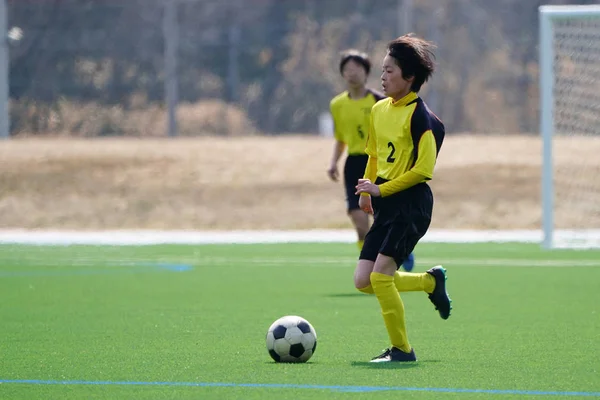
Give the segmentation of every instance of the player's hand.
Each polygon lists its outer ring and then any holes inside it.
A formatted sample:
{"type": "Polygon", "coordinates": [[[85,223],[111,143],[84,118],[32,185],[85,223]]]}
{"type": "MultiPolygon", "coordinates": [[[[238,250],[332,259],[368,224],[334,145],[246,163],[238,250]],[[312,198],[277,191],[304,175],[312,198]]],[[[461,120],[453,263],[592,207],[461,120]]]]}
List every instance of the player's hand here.
{"type": "Polygon", "coordinates": [[[339,176],[339,173],[338,168],[336,164],[334,164],[330,166],[330,167],[327,171],[327,173],[329,177],[332,181],[337,181],[339,176]]]}
{"type": "Polygon", "coordinates": [[[360,196],[359,201],[359,208],[365,212],[369,214],[373,214],[372,202],[370,196],[360,196]]]}
{"type": "Polygon", "coordinates": [[[369,179],[359,179],[356,188],[357,189],[356,194],[367,193],[373,196],[377,197],[381,196],[381,193],[378,185],[373,184],[369,179]]]}

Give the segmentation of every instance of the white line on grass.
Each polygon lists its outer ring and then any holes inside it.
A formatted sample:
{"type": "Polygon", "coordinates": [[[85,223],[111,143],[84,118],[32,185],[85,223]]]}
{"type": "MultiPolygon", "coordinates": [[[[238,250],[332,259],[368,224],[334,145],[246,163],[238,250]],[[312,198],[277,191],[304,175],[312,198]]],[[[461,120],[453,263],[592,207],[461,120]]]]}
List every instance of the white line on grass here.
{"type": "MultiPolygon", "coordinates": [[[[11,230],[0,230],[0,244],[66,245],[77,244],[100,245],[142,245],[165,244],[245,244],[268,243],[355,243],[357,234],[352,230],[325,230],[319,229],[278,231],[274,230],[204,231],[165,231],[143,230],[87,231],[47,230],[32,230],[15,229],[11,230]]],[[[541,241],[542,235],[540,231],[528,230],[500,231],[494,230],[430,230],[421,241],[423,242],[454,243],[513,242],[532,243],[537,243],[541,241]]]]}
{"type": "MultiPolygon", "coordinates": [[[[356,263],[358,257],[306,257],[300,256],[280,257],[243,257],[234,255],[225,257],[215,256],[206,257],[202,256],[194,257],[157,257],[150,260],[133,257],[102,257],[98,258],[88,257],[55,257],[51,260],[23,254],[23,256],[8,257],[2,258],[5,265],[14,264],[15,266],[25,264],[29,267],[82,267],[98,267],[109,268],[130,267],[146,263],[175,263],[201,267],[222,267],[233,266],[237,268],[244,267],[276,267],[295,266],[325,268],[343,268],[352,269],[356,263]]],[[[600,267],[600,259],[590,259],[570,260],[550,259],[494,258],[439,258],[417,257],[417,264],[423,268],[439,264],[454,267],[551,267],[560,268],[583,267],[600,267]]]]}

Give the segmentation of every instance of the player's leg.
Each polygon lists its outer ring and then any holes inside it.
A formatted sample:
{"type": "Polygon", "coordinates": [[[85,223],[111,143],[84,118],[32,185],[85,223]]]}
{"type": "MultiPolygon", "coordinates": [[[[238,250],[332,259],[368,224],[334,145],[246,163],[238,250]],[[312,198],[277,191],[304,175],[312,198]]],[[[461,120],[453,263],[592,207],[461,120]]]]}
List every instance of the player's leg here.
{"type": "MultiPolygon", "coordinates": [[[[430,295],[434,290],[436,280],[434,275],[430,274],[430,271],[423,273],[408,273],[400,271],[396,271],[393,277],[394,286],[398,292],[423,291],[430,295]]],[[[373,270],[374,261],[365,260],[359,260],[354,275],[354,279],[355,287],[360,291],[367,294],[374,294],[374,293],[370,280],[370,275],[373,270]]]]}
{"type": "Polygon", "coordinates": [[[400,292],[423,291],[427,293],[430,300],[442,319],[448,319],[452,308],[451,301],[446,288],[446,270],[441,266],[436,266],[423,273],[410,273],[398,271],[394,274],[394,283],[396,290],[400,292]]]}
{"type": "Polygon", "coordinates": [[[356,289],[366,294],[375,294],[371,285],[370,278],[372,271],[373,271],[374,261],[362,259],[359,259],[355,270],[354,277],[354,282],[356,289]]]}
{"type": "Polygon", "coordinates": [[[432,293],[435,287],[435,278],[427,272],[421,273],[412,273],[400,271],[396,271],[394,275],[394,282],[396,289],[400,292],[423,291],[427,293],[432,293]]]}
{"type": "MultiPolygon", "coordinates": [[[[357,235],[357,245],[360,251],[364,245],[364,241],[367,233],[369,229],[369,218],[368,214],[363,211],[359,208],[348,209],[348,214],[355,228],[357,235]]],[[[358,207],[358,196],[355,196],[356,207],[358,207]]]]}
{"type": "MultiPolygon", "coordinates": [[[[404,218],[410,222],[404,232],[400,231],[394,234],[403,238],[398,242],[404,244],[397,249],[396,256],[397,265],[401,265],[406,258],[414,249],[418,242],[425,234],[429,228],[433,206],[433,196],[428,185],[422,184],[412,190],[410,211],[404,218]]],[[[397,271],[394,276],[395,287],[399,292],[418,291],[423,291],[427,293],[430,300],[438,311],[442,319],[447,319],[450,315],[451,301],[446,290],[446,270],[440,266],[436,266],[423,273],[413,273],[397,271]]]]}
{"type": "Polygon", "coordinates": [[[405,320],[404,305],[398,291],[395,286],[394,281],[395,274],[401,262],[411,253],[415,245],[412,241],[413,222],[411,219],[413,207],[411,203],[412,198],[405,196],[400,196],[381,202],[382,214],[386,216],[384,227],[386,234],[379,251],[371,276],[371,284],[378,300],[391,344],[390,348],[380,356],[374,358],[372,362],[405,361],[416,361],[416,357],[408,340],[405,320]]]}
{"type": "Polygon", "coordinates": [[[414,249],[427,230],[431,220],[432,202],[431,191],[425,186],[419,186],[410,189],[401,202],[405,205],[396,219],[405,223],[401,224],[393,225],[390,235],[395,238],[397,244],[395,248],[390,247],[388,255],[393,253],[398,269],[394,274],[394,283],[396,288],[399,292],[422,291],[430,293],[434,290],[435,284],[435,280],[433,276],[425,272],[421,273],[415,273],[400,271],[400,266],[404,266],[413,253],[414,249]]]}
{"type": "Polygon", "coordinates": [[[359,260],[356,267],[354,275],[354,283],[357,290],[367,294],[374,294],[374,293],[371,283],[371,274],[381,246],[386,236],[387,232],[386,228],[378,223],[376,218],[373,224],[366,235],[364,245],[360,253],[359,260]]]}
{"type": "MultiPolygon", "coordinates": [[[[355,287],[360,291],[367,294],[374,294],[370,279],[370,275],[373,270],[373,265],[379,253],[381,247],[388,234],[388,227],[378,223],[374,222],[365,236],[366,241],[360,255],[360,259],[355,270],[354,279],[355,287]]],[[[424,291],[430,294],[433,290],[435,285],[435,280],[429,273],[409,273],[396,271],[394,275],[394,283],[398,291],[402,292],[413,291],[424,291]]],[[[398,265],[402,265],[404,258],[404,253],[397,255],[398,265]]],[[[374,197],[373,202],[374,206],[377,210],[380,199],[374,197]]],[[[416,243],[403,245],[411,247],[408,250],[410,254],[416,243]]]]}
{"type": "Polygon", "coordinates": [[[352,222],[357,234],[357,245],[360,251],[364,244],[365,237],[369,229],[369,218],[368,214],[361,210],[359,206],[359,196],[355,194],[358,180],[363,177],[368,156],[364,155],[348,155],[345,162],[344,169],[344,180],[347,204],[347,209],[348,215],[352,222]]]}
{"type": "Polygon", "coordinates": [[[382,314],[391,345],[383,354],[374,358],[371,362],[408,361],[416,361],[416,357],[413,350],[408,341],[405,319],[404,305],[399,294],[394,285],[394,274],[397,268],[397,264],[393,257],[379,254],[370,277],[372,286],[380,305],[382,314]]]}

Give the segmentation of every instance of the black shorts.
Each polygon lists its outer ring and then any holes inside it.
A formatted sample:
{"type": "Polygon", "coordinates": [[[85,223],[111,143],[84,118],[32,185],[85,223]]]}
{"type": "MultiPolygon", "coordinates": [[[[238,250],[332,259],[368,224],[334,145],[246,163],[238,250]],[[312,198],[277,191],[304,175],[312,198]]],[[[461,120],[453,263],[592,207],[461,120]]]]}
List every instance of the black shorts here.
{"type": "Polygon", "coordinates": [[[364,154],[358,155],[348,155],[345,162],[344,171],[344,179],[346,195],[347,207],[348,212],[359,208],[359,195],[355,195],[356,189],[356,185],[358,184],[358,180],[363,178],[368,160],[368,155],[364,154]]]}
{"type": "MultiPolygon", "coordinates": [[[[413,251],[418,242],[428,230],[431,220],[433,205],[433,197],[430,187],[425,183],[420,183],[408,189],[387,197],[372,197],[372,204],[374,211],[374,221],[365,238],[363,248],[360,254],[360,259],[375,261],[379,253],[394,258],[398,267],[402,264],[413,251]]],[[[376,183],[380,184],[386,181],[378,177],[376,183]]]]}

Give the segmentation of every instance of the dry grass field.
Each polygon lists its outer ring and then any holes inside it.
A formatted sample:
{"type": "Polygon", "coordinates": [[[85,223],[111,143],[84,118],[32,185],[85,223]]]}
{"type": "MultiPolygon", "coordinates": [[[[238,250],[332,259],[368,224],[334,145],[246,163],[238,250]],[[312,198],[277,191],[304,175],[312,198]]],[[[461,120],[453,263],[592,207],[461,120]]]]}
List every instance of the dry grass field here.
{"type": "MultiPolygon", "coordinates": [[[[325,173],[332,147],[331,139],[309,136],[285,136],[281,137],[207,137],[171,139],[19,139],[0,142],[0,228],[105,229],[270,229],[349,228],[341,184],[329,181],[325,173]]],[[[447,137],[438,161],[432,186],[436,200],[432,228],[457,229],[534,229],[540,227],[541,215],[540,195],[541,139],[530,136],[487,136],[453,135],[447,137]]],[[[559,179],[574,180],[584,189],[578,195],[559,204],[559,224],[580,223],[600,226],[599,205],[592,195],[600,192],[600,139],[559,140],[555,146],[559,179]]],[[[559,196],[571,195],[572,191],[560,189],[559,196]]]]}

